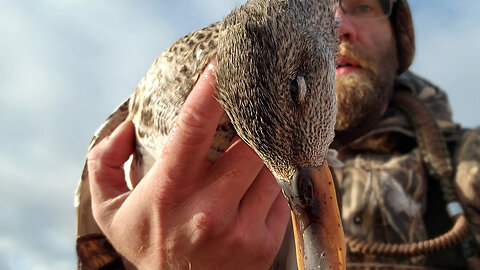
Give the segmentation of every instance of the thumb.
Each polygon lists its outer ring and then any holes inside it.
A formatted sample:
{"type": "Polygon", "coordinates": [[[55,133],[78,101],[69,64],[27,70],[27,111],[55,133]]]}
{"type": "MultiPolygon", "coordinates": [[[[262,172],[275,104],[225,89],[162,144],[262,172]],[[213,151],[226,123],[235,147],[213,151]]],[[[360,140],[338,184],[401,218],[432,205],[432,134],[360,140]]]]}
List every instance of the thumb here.
{"type": "Polygon", "coordinates": [[[134,124],[130,121],[126,121],[119,125],[115,131],[108,137],[103,140],[90,151],[87,156],[87,163],[90,183],[90,187],[92,198],[92,207],[95,215],[97,206],[101,205],[105,205],[104,202],[116,198],[130,191],[125,180],[125,175],[123,166],[133,152],[134,144],[134,124]]]}

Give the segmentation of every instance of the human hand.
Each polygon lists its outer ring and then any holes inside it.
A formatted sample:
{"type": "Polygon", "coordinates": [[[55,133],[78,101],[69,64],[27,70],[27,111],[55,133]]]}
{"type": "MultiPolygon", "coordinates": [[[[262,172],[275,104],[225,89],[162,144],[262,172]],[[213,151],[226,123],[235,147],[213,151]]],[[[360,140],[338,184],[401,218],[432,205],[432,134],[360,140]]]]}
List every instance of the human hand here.
{"type": "Polygon", "coordinates": [[[289,208],[273,176],[253,150],[237,137],[221,157],[213,165],[206,161],[207,153],[223,110],[214,97],[215,78],[214,73],[215,64],[211,63],[202,74],[182,108],[176,125],[160,158],[137,186],[131,192],[125,183],[123,165],[134,150],[134,128],[132,122],[125,122],[88,153],[88,164],[93,214],[99,226],[115,248],[123,257],[125,262],[133,268],[144,269],[268,269],[280,247],[290,214],[289,208]]]}

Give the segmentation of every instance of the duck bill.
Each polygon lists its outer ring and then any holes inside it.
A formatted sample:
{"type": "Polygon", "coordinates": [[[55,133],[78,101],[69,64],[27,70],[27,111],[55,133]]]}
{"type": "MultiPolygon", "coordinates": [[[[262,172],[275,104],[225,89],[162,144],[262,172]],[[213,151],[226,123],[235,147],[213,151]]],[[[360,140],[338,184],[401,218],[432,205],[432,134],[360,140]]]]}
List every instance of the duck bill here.
{"type": "Polygon", "coordinates": [[[298,269],[304,270],[317,269],[346,269],[346,254],[344,234],[337,202],[333,180],[326,160],[321,166],[312,168],[300,168],[298,173],[289,181],[278,180],[290,205],[295,241],[298,269]]]}

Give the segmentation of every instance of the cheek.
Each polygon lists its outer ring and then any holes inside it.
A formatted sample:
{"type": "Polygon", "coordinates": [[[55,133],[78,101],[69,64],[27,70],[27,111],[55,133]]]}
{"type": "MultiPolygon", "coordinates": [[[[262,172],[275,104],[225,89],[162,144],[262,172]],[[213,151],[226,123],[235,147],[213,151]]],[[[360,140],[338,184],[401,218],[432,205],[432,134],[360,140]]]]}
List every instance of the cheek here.
{"type": "Polygon", "coordinates": [[[365,24],[359,35],[359,40],[364,46],[366,51],[371,55],[372,59],[379,61],[384,55],[386,51],[391,52],[392,50],[396,50],[395,41],[393,34],[393,30],[388,20],[387,20],[376,23],[365,24]]]}

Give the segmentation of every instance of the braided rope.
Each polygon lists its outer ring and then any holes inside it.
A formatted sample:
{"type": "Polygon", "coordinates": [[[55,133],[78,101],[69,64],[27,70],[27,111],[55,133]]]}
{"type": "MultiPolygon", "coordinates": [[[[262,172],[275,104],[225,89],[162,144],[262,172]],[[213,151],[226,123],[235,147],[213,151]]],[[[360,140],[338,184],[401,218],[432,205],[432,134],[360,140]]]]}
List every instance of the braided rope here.
{"type": "MultiPolygon", "coordinates": [[[[394,104],[406,113],[416,133],[417,141],[422,153],[423,159],[430,175],[439,180],[444,199],[448,203],[457,201],[455,191],[451,179],[453,176],[453,168],[451,159],[448,153],[446,144],[440,131],[428,109],[416,98],[407,92],[403,91],[397,91],[394,95],[393,100],[394,104]]],[[[429,254],[440,250],[445,249],[458,243],[465,237],[469,230],[467,220],[464,213],[456,217],[454,226],[446,233],[429,240],[414,243],[398,244],[394,244],[378,242],[371,242],[363,240],[359,237],[354,237],[345,232],[345,239],[347,245],[353,253],[372,254],[396,257],[405,256],[415,256],[429,254]]]]}
{"type": "Polygon", "coordinates": [[[449,247],[457,243],[465,236],[468,231],[468,223],[465,216],[462,214],[457,218],[455,223],[451,230],[444,234],[429,240],[414,243],[400,244],[392,244],[377,242],[371,242],[363,240],[359,237],[354,237],[347,234],[345,236],[346,241],[348,246],[353,253],[371,254],[395,257],[408,256],[415,256],[429,254],[449,247]]]}

